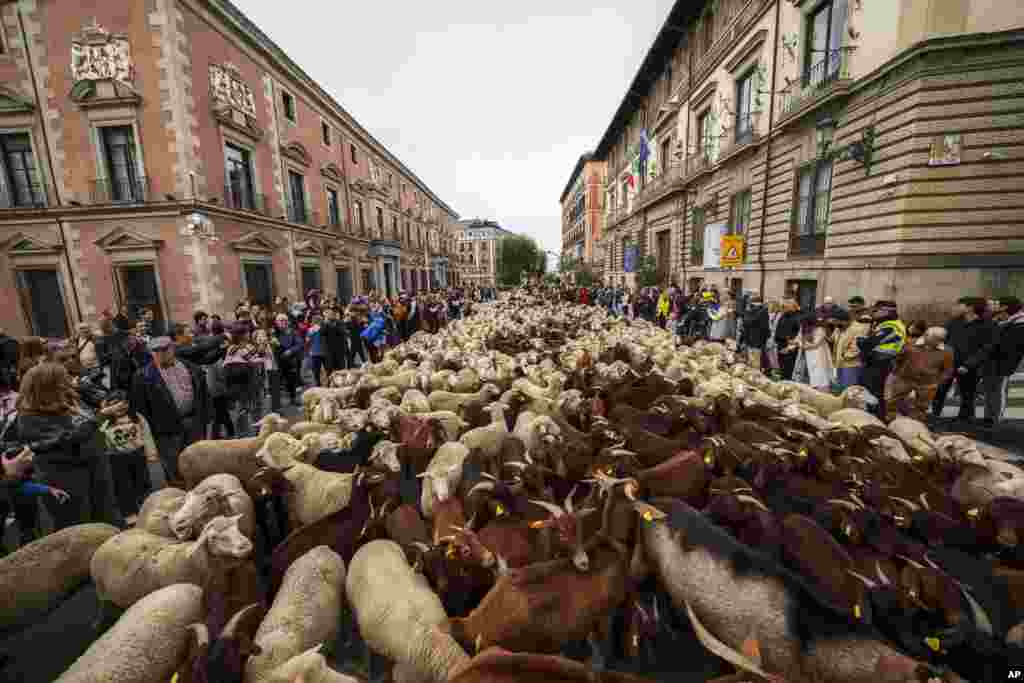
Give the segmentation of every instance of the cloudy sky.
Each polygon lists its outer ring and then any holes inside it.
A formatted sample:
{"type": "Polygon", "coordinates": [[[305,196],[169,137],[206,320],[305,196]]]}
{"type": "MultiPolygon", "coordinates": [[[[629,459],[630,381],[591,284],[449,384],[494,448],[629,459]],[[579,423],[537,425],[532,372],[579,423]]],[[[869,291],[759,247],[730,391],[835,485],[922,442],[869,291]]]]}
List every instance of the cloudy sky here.
{"type": "Polygon", "coordinates": [[[235,4],[462,217],[496,218],[505,228],[530,234],[550,250],[560,250],[559,197],[579,155],[597,144],[670,8],[673,0],[522,0],[512,3],[493,0],[371,1],[299,0],[284,4],[263,0],[235,0],[235,4]]]}

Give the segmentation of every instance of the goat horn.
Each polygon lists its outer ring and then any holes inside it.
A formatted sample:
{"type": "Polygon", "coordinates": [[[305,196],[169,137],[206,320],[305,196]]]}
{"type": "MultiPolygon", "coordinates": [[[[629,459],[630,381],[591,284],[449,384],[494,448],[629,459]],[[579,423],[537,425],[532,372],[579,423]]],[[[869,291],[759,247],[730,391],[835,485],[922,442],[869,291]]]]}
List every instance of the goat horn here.
{"type": "Polygon", "coordinates": [[[530,499],[529,502],[544,508],[549,512],[554,515],[555,518],[559,518],[565,514],[565,510],[549,502],[530,499]]]}
{"type": "Polygon", "coordinates": [[[970,606],[975,625],[979,630],[990,636],[994,634],[994,629],[990,619],[986,612],[977,602],[966,588],[962,586],[960,589],[970,606]]]}
{"type": "Polygon", "coordinates": [[[908,564],[916,569],[925,569],[925,566],[906,556],[897,554],[896,557],[904,561],[908,564]]]}
{"type": "Polygon", "coordinates": [[[597,507],[586,507],[577,512],[576,515],[577,519],[584,517],[593,513],[597,511],[597,507]]]}
{"type": "Polygon", "coordinates": [[[495,487],[495,482],[487,481],[481,481],[475,485],[467,492],[467,496],[471,496],[475,492],[478,490],[493,490],[495,487]]]}
{"type": "Polygon", "coordinates": [[[839,499],[830,499],[826,501],[826,504],[833,504],[838,505],[852,511],[857,511],[858,509],[854,503],[850,501],[839,499]]]}
{"type": "Polygon", "coordinates": [[[425,553],[430,551],[430,546],[422,542],[418,541],[412,541],[411,546],[425,553]]]}
{"type": "Polygon", "coordinates": [[[943,571],[941,567],[939,567],[927,554],[923,556],[923,558],[926,564],[932,568],[939,571],[943,571]]]}
{"type": "Polygon", "coordinates": [[[866,509],[866,507],[862,500],[857,495],[853,493],[849,493],[849,498],[856,503],[856,504],[861,510],[866,509]]]}
{"type": "Polygon", "coordinates": [[[922,505],[925,510],[931,510],[930,506],[927,500],[927,493],[920,493],[919,499],[922,505]]]}
{"type": "Polygon", "coordinates": [[[895,496],[889,496],[890,500],[894,500],[904,504],[906,506],[911,510],[916,512],[920,510],[920,506],[907,499],[895,496]]]}
{"type": "Polygon", "coordinates": [[[578,488],[578,485],[574,485],[564,501],[564,505],[565,509],[569,514],[573,514],[574,510],[572,500],[578,488]]]}
{"type": "Polygon", "coordinates": [[[891,585],[891,581],[884,572],[881,566],[880,561],[876,560],[876,568],[877,574],[882,583],[886,585],[891,585]]]}
{"type": "Polygon", "coordinates": [[[864,583],[867,588],[872,589],[877,588],[878,584],[870,579],[853,570],[847,569],[847,573],[864,583]]]}
{"type": "Polygon", "coordinates": [[[771,510],[763,503],[755,497],[742,494],[737,495],[737,499],[742,502],[746,502],[750,503],[763,510],[767,512],[771,512],[771,510]]]}
{"type": "Polygon", "coordinates": [[[763,671],[758,664],[746,655],[728,646],[715,636],[700,622],[690,604],[686,602],[687,613],[699,641],[711,652],[732,664],[741,670],[756,674],[765,678],[775,680],[771,675],[763,671]]]}

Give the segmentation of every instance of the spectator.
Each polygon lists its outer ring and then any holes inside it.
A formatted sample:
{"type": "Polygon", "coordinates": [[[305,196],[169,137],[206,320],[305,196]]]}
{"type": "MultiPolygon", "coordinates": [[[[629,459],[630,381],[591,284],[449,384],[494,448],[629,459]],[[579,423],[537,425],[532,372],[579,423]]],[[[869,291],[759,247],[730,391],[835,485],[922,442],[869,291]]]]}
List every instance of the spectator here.
{"type": "Polygon", "coordinates": [[[866,337],[870,334],[871,318],[869,314],[861,310],[858,317],[849,322],[848,326],[840,332],[836,343],[835,354],[835,363],[838,388],[842,391],[849,387],[861,384],[863,371],[863,360],[858,345],[859,340],[866,337]]]}
{"type": "Polygon", "coordinates": [[[956,369],[954,377],[944,382],[938,387],[932,408],[933,414],[937,417],[941,417],[950,387],[956,382],[960,398],[960,405],[957,419],[966,422],[973,421],[975,417],[975,403],[981,368],[989,352],[993,339],[994,325],[985,319],[987,304],[982,298],[966,297],[959,300],[954,310],[954,318],[946,323],[947,343],[952,347],[956,369]]]}
{"type": "Polygon", "coordinates": [[[773,336],[778,355],[782,379],[793,380],[793,374],[798,354],[797,340],[800,333],[800,325],[801,313],[796,299],[792,297],[786,297],[783,302],[783,310],[776,324],[775,332],[773,336]]]}
{"type": "Polygon", "coordinates": [[[33,367],[45,361],[48,356],[47,343],[45,339],[41,337],[27,337],[22,340],[18,350],[17,380],[19,384],[27,372],[33,367]]]}
{"type": "Polygon", "coordinates": [[[226,391],[230,401],[239,407],[239,413],[236,431],[243,435],[247,433],[255,412],[255,404],[260,387],[258,371],[263,367],[262,355],[253,343],[248,321],[237,321],[231,325],[223,365],[226,391]]]}
{"type": "Polygon", "coordinates": [[[210,317],[203,311],[199,310],[194,313],[193,318],[194,322],[192,330],[193,337],[208,336],[210,333],[209,324],[210,326],[210,317]]]}
{"type": "Polygon", "coordinates": [[[748,361],[752,367],[758,370],[762,369],[763,361],[762,356],[767,342],[771,334],[769,312],[763,301],[762,297],[758,294],[753,294],[743,317],[743,323],[739,346],[748,350],[748,361]]]}
{"type": "Polygon", "coordinates": [[[116,392],[104,400],[99,416],[104,422],[100,428],[104,441],[105,450],[111,466],[113,488],[119,509],[128,524],[133,524],[138,511],[152,488],[147,462],[159,462],[156,445],[146,419],[140,414],[130,415],[127,397],[123,392],[116,392]]]}
{"type": "Polygon", "coordinates": [[[155,314],[153,308],[149,307],[145,307],[141,309],[141,321],[145,327],[145,335],[150,338],[163,336],[167,336],[170,332],[165,321],[155,319],[155,314]]]}
{"type": "Polygon", "coordinates": [[[272,412],[280,413],[282,409],[281,396],[281,379],[277,356],[277,350],[278,342],[272,328],[268,326],[262,326],[254,333],[254,342],[263,359],[263,373],[266,378],[267,390],[270,397],[270,408],[272,412]]]}
{"type": "Polygon", "coordinates": [[[314,313],[311,317],[311,323],[306,333],[306,350],[309,356],[312,376],[314,386],[323,386],[322,373],[327,364],[327,350],[322,336],[324,319],[320,313],[314,313]]]}
{"type": "Polygon", "coordinates": [[[19,343],[15,338],[8,336],[5,329],[0,328],[0,391],[13,390],[17,386],[19,343]]]}
{"type": "Polygon", "coordinates": [[[152,361],[134,375],[129,403],[132,412],[142,414],[150,425],[167,482],[170,486],[182,486],[178,466],[178,455],[187,445],[204,437],[209,413],[206,378],[191,364],[176,359],[174,342],[168,337],[157,337],[149,343],[152,361]]]}
{"type": "Polygon", "coordinates": [[[127,305],[122,304],[118,310],[118,314],[113,319],[114,324],[117,329],[126,332],[128,332],[134,328],[136,322],[129,312],[129,309],[127,305]]]}
{"type": "Polygon", "coordinates": [[[121,525],[121,519],[114,508],[110,483],[111,477],[108,460],[102,452],[97,419],[90,414],[78,409],[76,396],[65,368],[58,363],[44,362],[27,370],[20,387],[16,416],[6,435],[8,440],[28,445],[34,455],[34,464],[46,485],[66,491],[69,497],[46,497],[44,502],[58,530],[77,524],[92,522],[103,522],[121,525]]]}
{"type": "Polygon", "coordinates": [[[939,385],[949,379],[953,372],[953,353],[944,343],[947,332],[943,327],[931,327],[912,344],[908,344],[904,352],[900,357],[886,384],[884,397],[887,404],[894,407],[913,396],[913,401],[908,412],[909,416],[922,422],[926,420],[928,408],[932,401],[939,385]]]}
{"type": "Polygon", "coordinates": [[[982,381],[985,397],[985,418],[983,424],[987,427],[994,427],[1002,420],[1007,402],[1009,377],[1016,372],[1024,356],[1024,310],[1019,299],[1015,297],[1005,297],[999,300],[994,315],[997,325],[994,332],[994,338],[982,370],[982,381]]]}
{"type": "Polygon", "coordinates": [[[287,316],[283,314],[278,314],[275,319],[275,329],[274,333],[277,343],[274,348],[281,380],[293,406],[298,405],[297,389],[301,384],[300,377],[303,349],[303,340],[293,329],[287,316]]]}
{"type": "Polygon", "coordinates": [[[822,306],[813,319],[808,320],[807,334],[799,336],[799,343],[804,353],[809,384],[819,391],[830,392],[834,371],[831,351],[828,342],[827,315],[831,309],[822,306]]]}

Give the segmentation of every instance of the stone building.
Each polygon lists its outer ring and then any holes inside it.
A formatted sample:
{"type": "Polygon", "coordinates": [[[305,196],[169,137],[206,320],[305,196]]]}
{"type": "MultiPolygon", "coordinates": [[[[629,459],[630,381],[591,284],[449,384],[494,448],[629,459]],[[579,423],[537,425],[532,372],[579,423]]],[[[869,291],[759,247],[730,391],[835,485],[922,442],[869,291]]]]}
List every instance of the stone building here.
{"type": "Polygon", "coordinates": [[[760,291],[770,298],[794,292],[807,307],[830,295],[840,302],[857,293],[868,299],[893,298],[925,314],[933,301],[944,305],[966,294],[1021,293],[1024,288],[1024,146],[1024,4],[971,0],[680,0],[674,6],[593,154],[606,162],[605,279],[633,284],[632,265],[643,255],[655,256],[661,281],[693,287],[704,281],[727,289],[760,291]],[[723,243],[735,258],[730,266],[720,258],[723,243]],[[646,136],[647,159],[640,163],[641,136],[646,136]]]}
{"type": "Polygon", "coordinates": [[[579,263],[585,264],[598,275],[606,263],[602,250],[602,231],[604,215],[604,192],[606,165],[604,161],[594,158],[593,152],[587,152],[580,157],[560,197],[562,213],[562,253],[579,263]]]}
{"type": "Polygon", "coordinates": [[[461,283],[466,286],[484,286],[493,287],[497,286],[498,263],[498,242],[503,236],[514,234],[503,228],[496,221],[477,219],[467,219],[457,222],[457,270],[460,274],[461,283]]]}
{"type": "Polygon", "coordinates": [[[134,2],[0,1],[0,325],[12,334],[65,335],[78,320],[93,321],[104,308],[152,306],[159,318],[187,322],[195,309],[227,314],[242,297],[264,304],[281,295],[295,301],[312,288],[345,298],[374,289],[386,292],[444,285],[458,276],[449,270],[457,214],[227,0],[149,0],[134,2]]]}

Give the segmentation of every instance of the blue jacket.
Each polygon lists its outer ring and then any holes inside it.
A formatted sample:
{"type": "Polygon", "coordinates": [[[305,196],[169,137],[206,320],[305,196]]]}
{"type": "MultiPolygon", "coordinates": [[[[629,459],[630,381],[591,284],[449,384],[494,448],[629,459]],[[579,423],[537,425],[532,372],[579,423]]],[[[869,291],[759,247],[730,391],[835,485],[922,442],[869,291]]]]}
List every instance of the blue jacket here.
{"type": "Polygon", "coordinates": [[[279,367],[296,367],[301,360],[303,353],[303,349],[304,343],[302,337],[296,333],[293,329],[290,328],[284,331],[276,330],[275,334],[278,341],[279,345],[276,351],[276,356],[279,367]]]}
{"type": "Polygon", "coordinates": [[[323,348],[322,339],[323,324],[321,323],[315,330],[311,329],[307,334],[307,338],[310,344],[310,355],[322,357],[326,355],[323,348]]]}
{"type": "Polygon", "coordinates": [[[376,341],[383,334],[385,325],[384,317],[382,313],[372,313],[370,316],[370,322],[360,335],[367,341],[371,343],[376,341]]]}

